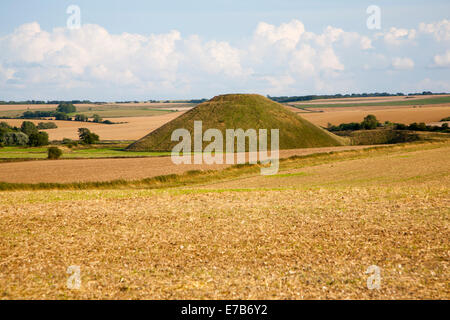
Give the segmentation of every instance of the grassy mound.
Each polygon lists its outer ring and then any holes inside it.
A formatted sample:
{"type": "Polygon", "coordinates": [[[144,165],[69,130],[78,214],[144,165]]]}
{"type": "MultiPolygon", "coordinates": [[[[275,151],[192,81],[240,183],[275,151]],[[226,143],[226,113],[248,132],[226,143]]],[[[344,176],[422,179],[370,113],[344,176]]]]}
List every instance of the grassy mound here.
{"type": "MultiPolygon", "coordinates": [[[[202,120],[203,132],[210,128],[215,128],[221,131],[225,141],[225,129],[268,129],[269,136],[268,145],[270,149],[270,129],[279,129],[280,139],[280,149],[338,146],[346,144],[346,140],[322,129],[302,118],[281,105],[260,95],[252,94],[229,94],[217,96],[210,100],[201,104],[184,114],[159,128],[129,146],[127,150],[138,151],[170,151],[178,142],[171,142],[171,135],[174,130],[181,128],[188,129],[193,140],[193,133],[194,121],[202,120]]],[[[204,147],[211,142],[204,142],[204,147]]]]}

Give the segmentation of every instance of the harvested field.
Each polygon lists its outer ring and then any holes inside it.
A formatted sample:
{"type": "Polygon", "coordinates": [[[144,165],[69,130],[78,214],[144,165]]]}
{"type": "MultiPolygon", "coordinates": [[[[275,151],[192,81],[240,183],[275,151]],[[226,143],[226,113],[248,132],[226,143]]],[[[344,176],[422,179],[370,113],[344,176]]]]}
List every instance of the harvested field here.
{"type": "MultiPolygon", "coordinates": [[[[0,181],[14,183],[62,183],[77,182],[100,181],[107,181],[119,179],[130,180],[137,180],[162,175],[182,173],[191,170],[214,170],[226,167],[229,165],[183,165],[174,165],[170,157],[152,157],[150,158],[110,159],[50,160],[0,163],[0,181]]],[[[341,147],[315,148],[286,150],[280,150],[280,157],[284,158],[296,155],[305,155],[324,152],[350,150],[356,150],[366,148],[368,146],[345,146],[341,147]]]]}
{"type": "MultiPolygon", "coordinates": [[[[113,118],[107,119],[116,122],[127,122],[120,124],[101,124],[89,122],[65,121],[51,121],[56,123],[58,127],[57,129],[44,130],[49,134],[49,140],[62,140],[63,138],[78,139],[77,129],[82,127],[87,128],[99,135],[101,140],[136,140],[143,137],[151,131],[158,128],[163,124],[172,120],[184,113],[185,112],[172,112],[163,115],[147,117],[131,117],[113,118]]],[[[20,126],[24,120],[22,119],[7,119],[0,121],[5,121],[11,125],[16,126],[20,126]]],[[[25,120],[34,122],[36,124],[44,120],[25,120]]]]}
{"type": "Polygon", "coordinates": [[[387,102],[410,101],[426,99],[430,99],[438,97],[448,97],[449,95],[419,95],[415,96],[397,96],[375,97],[365,97],[367,98],[361,97],[347,98],[325,99],[320,99],[304,101],[300,101],[291,103],[289,104],[296,104],[300,105],[305,104],[309,105],[310,104],[337,104],[360,103],[370,103],[387,102]]]}
{"type": "Polygon", "coordinates": [[[142,190],[37,191],[3,192],[0,201],[0,292],[3,299],[325,299],[449,299],[449,181],[449,143],[430,143],[355,152],[350,156],[330,156],[326,164],[324,159],[305,161],[297,158],[282,164],[284,176],[261,178],[272,183],[248,185],[241,179],[229,185],[204,185],[202,189],[142,190]],[[67,290],[67,266],[81,266],[81,290],[67,290]],[[381,268],[381,286],[379,290],[368,290],[366,270],[372,264],[381,268]]]}
{"type": "Polygon", "coordinates": [[[427,123],[439,121],[450,114],[450,105],[444,106],[434,106],[410,107],[371,107],[369,106],[341,108],[315,108],[314,111],[318,111],[322,110],[323,112],[300,113],[301,116],[315,124],[326,127],[328,123],[338,125],[342,123],[357,122],[361,122],[367,114],[372,114],[376,116],[378,120],[382,122],[387,121],[408,124],[415,122],[423,122],[427,123]]]}

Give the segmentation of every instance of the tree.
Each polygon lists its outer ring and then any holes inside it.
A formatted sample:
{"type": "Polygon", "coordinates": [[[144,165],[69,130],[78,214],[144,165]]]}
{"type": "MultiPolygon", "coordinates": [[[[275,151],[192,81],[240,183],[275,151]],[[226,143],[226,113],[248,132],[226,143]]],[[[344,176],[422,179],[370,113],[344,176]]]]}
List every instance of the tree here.
{"type": "Polygon", "coordinates": [[[93,122],[98,123],[102,122],[102,119],[98,114],[94,114],[93,117],[93,122]]]}
{"type": "Polygon", "coordinates": [[[27,135],[30,136],[31,134],[35,134],[39,131],[38,130],[34,123],[33,123],[29,121],[24,121],[21,126],[21,131],[27,135]]]}
{"type": "Polygon", "coordinates": [[[56,124],[53,122],[41,122],[39,123],[38,124],[37,129],[42,130],[49,129],[53,129],[58,128],[56,124]]]}
{"type": "Polygon", "coordinates": [[[374,115],[370,115],[366,116],[361,124],[361,127],[364,129],[368,130],[375,129],[380,125],[378,121],[374,115]]]}
{"type": "Polygon", "coordinates": [[[91,132],[89,129],[85,128],[79,128],[78,130],[79,138],[82,143],[88,144],[92,144],[99,141],[99,136],[96,134],[91,132]]]}
{"type": "Polygon", "coordinates": [[[47,133],[42,131],[37,133],[32,133],[29,137],[28,145],[34,147],[48,145],[49,143],[49,137],[47,133]]]}
{"type": "Polygon", "coordinates": [[[48,159],[59,159],[62,154],[62,150],[57,147],[51,147],[49,148],[48,149],[48,159]]]}
{"type": "Polygon", "coordinates": [[[76,108],[72,103],[68,103],[62,102],[64,103],[59,104],[56,110],[58,112],[67,113],[65,114],[72,113],[76,112],[76,108]]]}
{"type": "Polygon", "coordinates": [[[3,135],[2,139],[2,143],[5,145],[12,146],[16,145],[23,146],[27,145],[29,140],[28,136],[24,133],[22,132],[7,132],[3,135]]]}
{"type": "Polygon", "coordinates": [[[76,115],[75,116],[75,121],[80,121],[84,122],[88,121],[88,117],[86,115],[82,114],[78,114],[76,115]]]}
{"type": "Polygon", "coordinates": [[[55,120],[68,120],[69,118],[67,114],[62,112],[58,112],[56,113],[55,114],[55,120]]]}

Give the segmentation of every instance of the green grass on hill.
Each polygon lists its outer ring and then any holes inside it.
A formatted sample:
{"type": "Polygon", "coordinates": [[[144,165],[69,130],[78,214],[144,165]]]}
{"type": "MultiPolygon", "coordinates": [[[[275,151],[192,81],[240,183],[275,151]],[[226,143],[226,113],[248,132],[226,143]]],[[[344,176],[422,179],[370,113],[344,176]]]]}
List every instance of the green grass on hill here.
{"type": "Polygon", "coordinates": [[[300,103],[289,103],[289,105],[300,109],[309,108],[320,108],[343,107],[348,107],[371,106],[404,106],[427,105],[450,103],[450,96],[445,96],[443,97],[438,97],[419,99],[412,100],[408,99],[398,101],[384,102],[367,102],[369,103],[361,102],[357,103],[333,104],[315,104],[310,102],[300,103]]]}
{"type": "MultiPolygon", "coordinates": [[[[279,135],[280,149],[289,149],[313,147],[339,146],[346,144],[346,140],[316,126],[278,103],[256,94],[229,94],[218,96],[201,104],[161,127],[131,145],[128,149],[134,151],[170,151],[178,142],[171,142],[171,135],[174,130],[183,128],[188,130],[193,140],[194,121],[202,121],[203,132],[210,128],[219,129],[222,133],[225,146],[226,129],[267,129],[269,134],[268,145],[270,149],[270,129],[279,129],[279,135]]],[[[206,147],[210,143],[205,141],[202,148],[206,147]]]]}

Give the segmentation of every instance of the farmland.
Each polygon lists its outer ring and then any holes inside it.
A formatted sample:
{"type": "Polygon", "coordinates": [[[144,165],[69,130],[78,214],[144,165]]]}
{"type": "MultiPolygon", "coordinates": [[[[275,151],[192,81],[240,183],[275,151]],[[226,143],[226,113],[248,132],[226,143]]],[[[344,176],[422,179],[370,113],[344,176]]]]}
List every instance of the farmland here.
{"type": "Polygon", "coordinates": [[[446,106],[403,107],[367,107],[363,106],[359,107],[341,107],[318,109],[313,109],[324,112],[316,112],[300,113],[301,116],[317,125],[320,125],[326,127],[328,123],[331,123],[337,125],[341,123],[360,122],[369,114],[373,114],[382,122],[387,121],[408,124],[415,122],[419,122],[432,123],[441,120],[445,115],[450,113],[450,104],[446,106]]]}
{"type": "MultiPolygon", "coordinates": [[[[265,126],[272,125],[272,118],[262,111],[261,116],[246,117],[240,111],[253,112],[261,106],[270,109],[273,104],[268,102],[247,111],[248,101],[241,99],[244,106],[235,110],[228,106],[212,113],[200,108],[190,112],[179,105],[145,116],[139,106],[106,110],[116,124],[68,121],[54,121],[59,128],[47,130],[51,140],[76,139],[78,127],[85,127],[100,135],[102,141],[95,145],[68,146],[53,142],[63,150],[62,160],[46,160],[47,147],[0,147],[0,213],[0,299],[385,299],[449,299],[449,225],[450,141],[445,133],[421,132],[422,140],[408,143],[358,146],[353,145],[331,146],[318,140],[322,147],[280,150],[280,171],[273,176],[261,176],[262,164],[250,165],[205,164],[175,165],[166,152],[126,150],[126,146],[165,124],[173,130],[181,125],[177,122],[197,112],[211,127],[229,120],[228,126],[241,125],[248,121],[255,127],[261,117],[265,126]],[[72,291],[67,288],[67,267],[76,265],[81,269],[81,289],[72,291]],[[373,264],[381,269],[381,286],[379,290],[368,290],[366,269],[373,264]],[[131,112],[120,117],[119,112],[131,112]]],[[[449,105],[370,105],[349,106],[340,103],[306,110],[285,106],[311,122],[301,121],[279,106],[267,111],[278,111],[276,118],[299,122],[297,128],[309,128],[317,134],[323,130],[312,125],[362,120],[366,114],[375,114],[381,121],[408,122],[437,121],[449,115],[449,105]]],[[[11,125],[20,126],[23,119],[6,119],[11,125]]]]}
{"type": "Polygon", "coordinates": [[[184,182],[177,187],[162,184],[158,190],[126,187],[97,190],[59,190],[2,192],[0,230],[0,285],[2,298],[67,299],[105,298],[110,299],[310,299],[314,298],[343,299],[448,299],[449,252],[448,233],[450,207],[449,198],[449,142],[408,144],[297,157],[282,161],[279,175],[264,178],[252,166],[223,171],[220,175],[186,176],[184,182]],[[66,268],[71,265],[80,265],[82,284],[80,290],[66,290],[66,268]],[[367,290],[365,272],[370,264],[381,267],[381,290],[367,290]]]}
{"type": "MultiPolygon", "coordinates": [[[[299,114],[304,118],[317,125],[326,127],[330,123],[335,125],[351,122],[359,122],[369,114],[373,114],[381,121],[388,121],[408,124],[414,122],[435,123],[450,115],[450,109],[449,96],[438,97],[427,96],[410,98],[400,97],[362,98],[327,99],[287,104],[286,108],[299,114]]],[[[84,114],[91,116],[95,113],[107,120],[121,123],[112,125],[87,122],[83,123],[74,121],[53,121],[58,125],[58,129],[46,130],[51,140],[62,140],[63,138],[76,139],[78,127],[85,127],[97,133],[102,140],[138,140],[153,130],[178,117],[196,105],[192,104],[179,103],[129,103],[125,104],[87,105],[76,105],[79,110],[78,114],[84,114]]],[[[57,105],[33,105],[29,106],[23,105],[0,105],[0,116],[16,116],[26,111],[28,107],[32,110],[54,110],[57,105]]],[[[12,125],[19,126],[24,121],[19,119],[1,119],[12,125]]],[[[43,120],[30,120],[36,124],[43,120]]]]}
{"type": "MultiPolygon", "coordinates": [[[[103,182],[111,180],[125,180],[130,181],[163,175],[186,172],[190,170],[208,170],[228,167],[224,165],[174,165],[170,157],[166,157],[171,153],[157,152],[133,152],[104,148],[77,150],[72,153],[64,154],[65,160],[47,161],[27,161],[3,163],[0,167],[0,181],[14,183],[47,183],[96,182],[103,182]],[[120,158],[124,159],[112,159],[112,157],[120,158]],[[80,159],[70,160],[76,157],[80,159]],[[92,159],[94,158],[106,158],[104,159],[92,159]],[[14,175],[9,174],[14,171],[14,175]]],[[[334,152],[348,150],[356,150],[366,148],[368,146],[347,146],[343,147],[312,148],[302,149],[281,150],[279,155],[283,158],[293,156],[303,156],[318,153],[334,152]]],[[[6,151],[11,157],[16,156],[34,157],[38,155],[46,156],[46,151],[35,148],[35,153],[29,151],[24,154],[16,154],[6,151]]]]}

